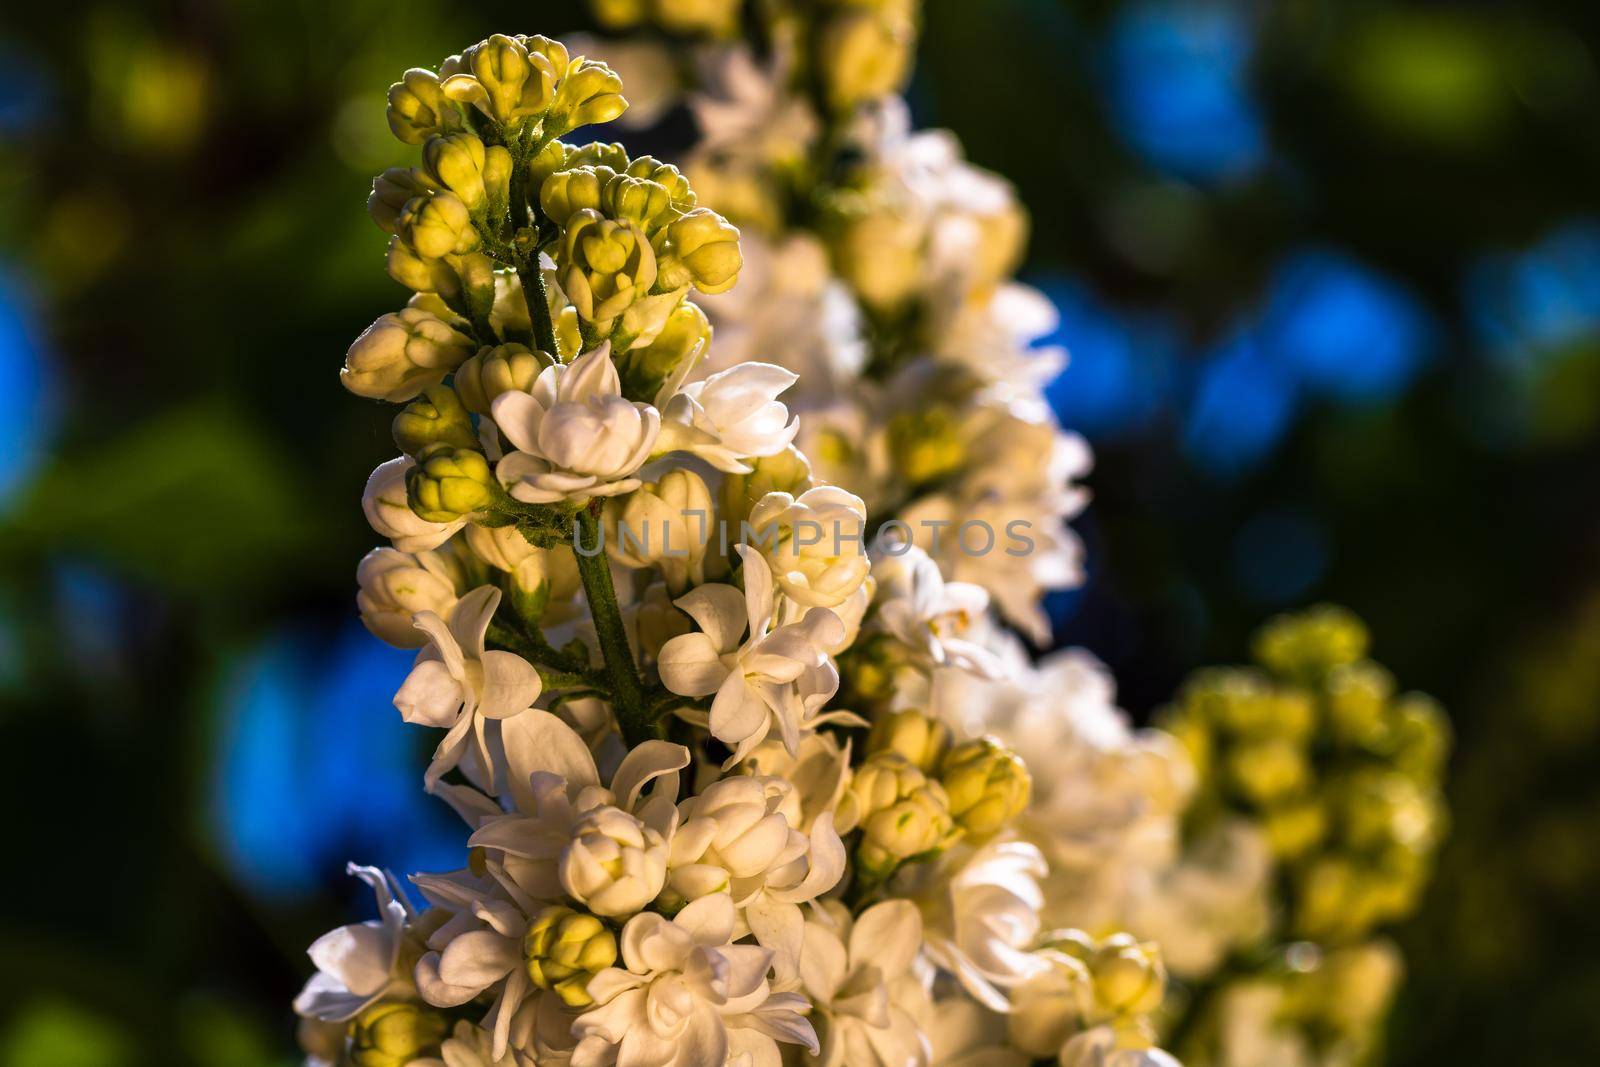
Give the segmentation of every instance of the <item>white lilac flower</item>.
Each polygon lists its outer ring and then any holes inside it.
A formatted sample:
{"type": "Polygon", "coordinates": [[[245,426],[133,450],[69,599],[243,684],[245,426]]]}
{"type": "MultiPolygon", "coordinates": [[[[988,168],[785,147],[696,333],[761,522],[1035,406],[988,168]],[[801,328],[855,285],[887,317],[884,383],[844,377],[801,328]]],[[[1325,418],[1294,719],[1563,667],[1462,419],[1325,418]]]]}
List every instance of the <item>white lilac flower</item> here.
{"type": "Polygon", "coordinates": [[[631,491],[640,484],[634,474],[650,455],[660,429],[660,414],[652,405],[625,400],[607,342],[569,364],[546,367],[528,392],[506,392],[492,402],[493,421],[515,449],[500,460],[495,472],[514,498],[529,503],[552,503],[569,499],[579,501],[631,491]]]}
{"type": "Polygon", "coordinates": [[[538,903],[518,893],[491,864],[483,877],[464,870],[443,875],[416,875],[412,880],[438,913],[449,917],[429,937],[414,972],[417,989],[424,1001],[436,1007],[455,1008],[485,998],[490,1004],[481,1024],[491,1037],[491,1056],[500,1059],[511,1047],[526,1048],[536,1026],[541,998],[525,966],[523,942],[531,918],[539,912],[538,903]]]}
{"type": "Polygon", "coordinates": [[[707,721],[711,734],[735,749],[728,765],[744,759],[775,727],[789,752],[797,752],[803,730],[834,718],[816,713],[838,688],[838,674],[826,651],[842,637],[842,623],[826,608],[812,608],[797,622],[778,624],[771,573],[760,553],[740,544],[745,589],[717,583],[700,586],[675,602],[698,623],[699,631],[670,639],[662,648],[658,665],[664,686],[675,694],[693,697],[714,696],[707,721]]]}
{"type": "Polygon", "coordinates": [[[293,1003],[297,1014],[326,1022],[343,1022],[355,1017],[365,1008],[389,996],[410,996],[413,987],[406,955],[407,925],[412,915],[403,895],[383,870],[350,864],[347,872],[367,883],[374,891],[380,918],[337,928],[317,939],[307,951],[317,970],[293,1003]]]}
{"type": "Polygon", "coordinates": [[[604,970],[587,987],[596,1003],[572,1025],[578,1043],[571,1060],[573,1067],[700,1067],[724,1063],[736,1042],[776,1063],[778,1040],[818,1050],[814,1029],[801,1014],[807,1001],[797,993],[773,993],[767,978],[772,953],[755,945],[730,944],[736,921],[735,908],[727,895],[715,894],[688,904],[671,921],[656,913],[638,914],[624,926],[620,940],[622,967],[604,970]]]}
{"type": "Polygon", "coordinates": [[[666,884],[669,848],[661,833],[635,816],[612,805],[600,805],[585,811],[573,826],[571,839],[562,853],[559,866],[561,884],[566,893],[595,914],[608,917],[619,917],[637,914],[657,896],[666,884]]]}
{"type": "Polygon", "coordinates": [[[921,991],[907,991],[906,1006],[929,1041],[933,1067],[1029,1067],[1030,1057],[1006,1045],[1006,1017],[988,1008],[958,991],[935,990],[940,983],[927,983],[921,991]]]}
{"type": "Polygon", "coordinates": [[[448,623],[432,611],[420,612],[415,619],[415,627],[430,638],[393,701],[407,722],[448,730],[435,752],[424,781],[431,787],[467,754],[469,744],[475,742],[478,765],[493,782],[494,766],[486,733],[488,723],[516,716],[530,708],[543,687],[536,668],[514,653],[484,648],[488,626],[502,595],[494,586],[483,586],[462,597],[448,623]]]}
{"type": "Polygon", "coordinates": [[[915,906],[907,900],[888,900],[868,908],[852,921],[844,909],[831,909],[806,922],[800,972],[804,991],[813,1004],[813,1018],[821,1021],[821,1067],[928,1067],[933,1057],[929,1041],[906,1006],[907,1001],[914,1007],[922,989],[911,971],[922,941],[921,918],[915,906]]]}
{"type": "Polygon", "coordinates": [[[936,562],[914,545],[898,544],[873,553],[873,577],[876,582],[875,624],[908,647],[921,665],[932,667],[948,664],[990,678],[999,677],[1003,669],[998,657],[970,635],[988,611],[989,595],[982,587],[966,582],[946,582],[936,562]]]}
{"type": "Polygon", "coordinates": [[[746,927],[761,945],[774,953],[774,966],[780,979],[796,976],[801,956],[803,918],[799,905],[815,900],[836,885],[846,870],[846,853],[828,812],[814,820],[808,836],[797,827],[802,818],[800,796],[788,780],[751,775],[730,777],[716,782],[679,805],[680,822],[672,843],[669,886],[674,896],[690,901],[715,893],[728,893],[739,912],[741,934],[746,927]]]}
{"type": "Polygon", "coordinates": [[[697,456],[725,473],[750,473],[751,467],[745,460],[774,455],[789,446],[799,429],[799,419],[791,419],[787,407],[775,398],[797,380],[792,372],[768,363],[744,363],[688,385],[665,402],[657,453],[682,452],[697,456]]]}
{"type": "Polygon", "coordinates": [[[545,1061],[515,1047],[509,1047],[496,1056],[493,1045],[493,1034],[483,1028],[461,1020],[456,1025],[451,1035],[442,1044],[439,1057],[424,1057],[411,1060],[405,1067],[540,1067],[545,1061]]]}
{"type": "Polygon", "coordinates": [[[390,539],[397,550],[404,552],[419,552],[437,548],[468,523],[466,517],[446,524],[425,521],[411,509],[406,488],[407,471],[416,464],[410,457],[400,456],[377,467],[367,481],[362,502],[363,511],[373,529],[381,535],[390,539]]]}
{"type": "Polygon", "coordinates": [[[852,598],[866,581],[871,567],[865,544],[866,506],[860,498],[838,486],[820,485],[795,496],[785,492],[769,492],[752,508],[748,520],[752,540],[761,548],[783,594],[802,606],[836,608],[852,598]]]}
{"type": "Polygon", "coordinates": [[[1039,914],[1044,899],[1038,881],[1048,870],[1037,848],[1021,841],[995,841],[975,851],[957,846],[935,864],[909,865],[904,880],[892,885],[894,893],[914,899],[922,913],[925,953],[934,964],[953,975],[971,996],[994,1011],[1005,1012],[1009,1005],[1006,991],[1040,972],[1046,965],[1030,951],[1041,926],[1039,914]]]}
{"type": "Polygon", "coordinates": [[[512,811],[479,821],[468,844],[486,849],[501,863],[512,886],[531,899],[554,900],[567,893],[599,913],[619,917],[640,910],[661,890],[665,880],[668,851],[677,823],[678,772],[690,763],[688,749],[661,740],[646,741],[626,754],[605,786],[588,747],[573,729],[553,714],[537,710],[506,723],[501,732],[512,811]]]}
{"type": "Polygon", "coordinates": [[[414,626],[412,617],[425,610],[443,618],[449,617],[458,600],[455,568],[448,556],[435,551],[407,553],[391,548],[381,547],[371,551],[359,562],[357,604],[364,624],[370,632],[391,645],[402,648],[418,648],[427,642],[428,637],[414,626]]]}
{"type": "Polygon", "coordinates": [[[942,362],[958,365],[966,373],[1010,393],[1036,394],[1044,389],[1068,363],[1067,353],[1060,348],[1039,345],[1037,340],[1056,332],[1060,314],[1047,297],[1031,287],[1016,283],[1003,284],[985,299],[932,305],[928,310],[935,322],[929,334],[937,340],[934,356],[942,362]]]}
{"type": "Polygon", "coordinates": [[[1156,871],[1146,892],[1135,896],[1128,904],[1127,927],[1160,944],[1165,962],[1174,974],[1186,977],[1207,975],[1215,970],[1234,947],[1257,940],[1269,927],[1271,878],[1274,868],[1271,849],[1259,824],[1230,818],[1193,844],[1169,865],[1156,871]]]}
{"type": "Polygon", "coordinates": [[[689,104],[703,133],[698,149],[703,153],[746,155],[764,163],[796,157],[817,133],[817,117],[805,101],[786,90],[786,78],[792,64],[790,47],[781,47],[764,68],[748,47],[738,46],[703,52],[701,73],[706,89],[690,97],[689,104]]]}
{"type": "Polygon", "coordinates": [[[794,825],[803,832],[809,833],[816,820],[824,814],[834,815],[851,780],[850,754],[851,740],[840,741],[834,733],[812,732],[803,737],[796,753],[790,754],[779,739],[770,738],[751,751],[740,768],[747,773],[781,778],[791,784],[800,804],[800,819],[794,825]]]}

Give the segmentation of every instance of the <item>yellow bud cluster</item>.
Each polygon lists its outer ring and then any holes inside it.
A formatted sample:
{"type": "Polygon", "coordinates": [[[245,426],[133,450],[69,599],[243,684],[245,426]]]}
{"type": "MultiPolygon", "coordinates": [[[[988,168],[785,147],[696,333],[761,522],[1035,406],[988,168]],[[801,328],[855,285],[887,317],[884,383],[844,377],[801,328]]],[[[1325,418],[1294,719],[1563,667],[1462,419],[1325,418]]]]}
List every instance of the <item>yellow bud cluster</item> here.
{"type": "Polygon", "coordinates": [[[438,1048],[449,1027],[443,1016],[424,1005],[400,1002],[380,1002],[365,1009],[351,1021],[349,1028],[349,1058],[354,1067],[402,1067],[438,1048]]]}
{"type": "Polygon", "coordinates": [[[874,755],[858,768],[840,805],[839,820],[842,829],[860,828],[863,837],[857,846],[857,859],[862,877],[876,881],[889,876],[902,862],[941,851],[961,835],[950,812],[950,803],[943,787],[898,753],[886,751],[874,755]]]}
{"type": "Polygon", "coordinates": [[[1350,942],[1414,910],[1444,825],[1444,809],[1438,785],[1449,738],[1443,715],[1430,699],[1414,694],[1396,697],[1393,676],[1365,657],[1369,636],[1360,621],[1343,609],[1323,607],[1273,620],[1254,639],[1259,667],[1204,670],[1193,677],[1161,720],[1187,747],[1202,778],[1196,812],[1237,812],[1256,819],[1274,855],[1286,866],[1291,893],[1288,920],[1296,935],[1335,945],[1350,942]]]}
{"type": "Polygon", "coordinates": [[[617,941],[611,930],[596,916],[560,905],[551,905],[543,910],[528,927],[523,943],[526,970],[534,986],[554,992],[569,1008],[582,1008],[594,1003],[586,990],[590,980],[615,962],[618,952],[617,941]]]}

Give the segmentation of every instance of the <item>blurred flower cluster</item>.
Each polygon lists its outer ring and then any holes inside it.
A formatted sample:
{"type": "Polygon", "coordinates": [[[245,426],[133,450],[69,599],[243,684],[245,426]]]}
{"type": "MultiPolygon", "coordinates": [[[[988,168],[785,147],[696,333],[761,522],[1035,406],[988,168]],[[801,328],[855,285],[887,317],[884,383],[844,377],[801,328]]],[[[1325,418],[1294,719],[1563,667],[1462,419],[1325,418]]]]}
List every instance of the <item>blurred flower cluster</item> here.
{"type": "MultiPolygon", "coordinates": [[[[1449,744],[1449,725],[1436,703],[1419,693],[1397,694],[1394,677],[1367,657],[1369,636],[1361,621],[1340,608],[1322,607],[1273,620],[1257,633],[1254,667],[1206,669],[1191,677],[1161,723],[1182,741],[1198,771],[1198,787],[1184,817],[1191,842],[1204,842],[1221,834],[1258,842],[1260,885],[1238,908],[1245,918],[1233,943],[1214,945],[1194,983],[1178,1025],[1186,1062],[1229,1064],[1353,1064],[1367,1061],[1401,973],[1400,956],[1380,931],[1416,910],[1447,820],[1440,786],[1449,744]]],[[[1164,915],[1157,909],[1155,932],[1186,920],[1181,910],[1164,915]]]]}

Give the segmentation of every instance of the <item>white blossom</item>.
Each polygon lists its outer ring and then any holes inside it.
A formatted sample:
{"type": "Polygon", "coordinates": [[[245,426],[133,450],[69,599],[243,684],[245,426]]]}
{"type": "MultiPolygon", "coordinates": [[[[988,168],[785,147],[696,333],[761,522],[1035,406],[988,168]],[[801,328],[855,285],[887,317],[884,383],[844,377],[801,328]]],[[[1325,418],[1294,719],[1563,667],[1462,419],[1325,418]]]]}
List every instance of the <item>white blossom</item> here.
{"type": "Polygon", "coordinates": [[[714,894],[688,904],[671,921],[656,913],[638,914],[624,926],[620,940],[622,966],[602,971],[588,985],[596,1004],[577,1018],[572,1031],[580,1039],[571,1059],[574,1067],[700,1067],[724,1063],[734,1042],[748,1042],[776,1057],[776,1040],[819,1049],[812,1025],[800,1014],[807,1002],[797,993],[773,993],[767,978],[772,953],[755,945],[730,944],[735,928],[735,908],[726,894],[714,894]],[[740,1030],[750,1031],[735,1039],[730,1036],[740,1030]]]}
{"type": "Polygon", "coordinates": [[[999,677],[1004,669],[997,656],[970,636],[989,611],[989,594],[980,586],[964,582],[946,582],[937,564],[923,550],[913,545],[899,544],[873,553],[873,576],[876,582],[876,624],[906,646],[921,664],[932,667],[948,664],[991,678],[999,677]]]}
{"type": "Polygon", "coordinates": [[[378,919],[340,927],[316,939],[307,952],[318,969],[294,1001],[295,1011],[304,1016],[326,1022],[345,1022],[369,1006],[391,995],[410,995],[412,984],[404,952],[410,911],[401,892],[386,873],[376,868],[348,865],[347,872],[367,883],[373,890],[380,915],[378,919]]]}
{"type": "Polygon", "coordinates": [[[368,522],[377,533],[391,540],[395,549],[404,552],[421,552],[439,547],[467,523],[465,518],[449,523],[431,523],[416,515],[409,505],[405,478],[414,461],[408,457],[402,456],[382,464],[373,471],[366,484],[362,504],[368,522]]]}
{"type": "Polygon", "coordinates": [[[711,734],[735,749],[728,765],[740,761],[763,740],[775,725],[788,751],[797,752],[802,730],[826,720],[815,713],[837,688],[838,676],[826,650],[838,642],[842,627],[836,615],[824,608],[812,608],[797,622],[778,624],[771,574],[761,554],[740,544],[745,590],[717,583],[697,587],[675,602],[700,626],[698,631],[670,639],[661,650],[658,664],[663,684],[673,693],[694,698],[715,694],[707,720],[711,734]]]}
{"type": "Polygon", "coordinates": [[[493,778],[493,763],[486,731],[489,723],[522,714],[540,694],[542,683],[536,668],[514,653],[485,649],[486,630],[502,596],[494,586],[483,586],[462,597],[448,623],[430,610],[417,614],[414,625],[429,638],[394,700],[405,721],[448,730],[434,754],[425,779],[430,787],[461,760],[474,741],[480,767],[493,778]]]}
{"type": "Polygon", "coordinates": [[[586,353],[568,365],[554,365],[541,372],[529,392],[506,392],[492,403],[493,421],[515,449],[498,462],[496,474],[516,499],[530,503],[549,503],[620,494],[636,488],[640,480],[632,476],[649,456],[660,429],[660,414],[652,405],[624,400],[608,342],[586,353]]]}
{"type": "Polygon", "coordinates": [[[866,580],[871,568],[865,545],[866,506],[859,497],[835,486],[823,485],[806,490],[797,497],[785,492],[769,492],[752,508],[748,520],[752,538],[762,550],[783,594],[804,607],[836,608],[854,596],[866,580]]]}
{"type": "Polygon", "coordinates": [[[360,587],[356,602],[364,624],[375,636],[398,648],[416,648],[426,643],[428,637],[415,627],[412,618],[425,610],[447,620],[457,603],[458,594],[451,560],[435,551],[407,553],[391,548],[377,548],[367,554],[357,566],[357,580],[360,587]]]}
{"type": "Polygon", "coordinates": [[[796,374],[768,363],[743,363],[684,387],[666,402],[657,454],[679,451],[698,456],[719,470],[731,473],[747,473],[752,469],[745,460],[774,455],[790,445],[799,429],[798,419],[791,419],[787,407],[775,398],[796,381],[796,374]]]}
{"type": "Polygon", "coordinates": [[[922,942],[921,919],[916,907],[907,900],[890,900],[871,906],[852,921],[844,909],[830,910],[805,923],[801,975],[804,990],[813,1004],[813,1016],[823,1021],[821,1067],[927,1067],[933,1059],[929,1041],[905,1003],[915,1004],[921,989],[911,970],[922,942]]]}
{"type": "Polygon", "coordinates": [[[974,851],[959,846],[946,854],[937,865],[907,872],[911,884],[903,887],[906,895],[915,900],[923,914],[924,948],[930,960],[953,975],[973,998],[993,1010],[1003,1012],[1009,1007],[1006,991],[1040,972],[1046,965],[1030,952],[1041,925],[1039,915],[1044,900],[1038,881],[1048,870],[1038,849],[1024,842],[999,840],[974,851]]]}

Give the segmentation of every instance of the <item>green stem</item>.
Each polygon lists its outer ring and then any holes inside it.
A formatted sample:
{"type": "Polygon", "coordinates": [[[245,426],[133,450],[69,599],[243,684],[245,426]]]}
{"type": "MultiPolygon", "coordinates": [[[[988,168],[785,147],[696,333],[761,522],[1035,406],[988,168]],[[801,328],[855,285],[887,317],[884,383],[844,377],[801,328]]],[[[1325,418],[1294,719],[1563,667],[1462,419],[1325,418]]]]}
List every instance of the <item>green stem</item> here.
{"type": "Polygon", "coordinates": [[[602,535],[599,518],[601,502],[597,499],[577,513],[577,531],[579,542],[574,552],[610,683],[614,711],[624,739],[630,748],[660,735],[659,727],[647,709],[644,689],[636,669],[611,577],[609,564],[604,551],[595,551],[602,535]]]}
{"type": "Polygon", "coordinates": [[[608,680],[601,671],[584,669],[574,664],[544,641],[542,634],[535,640],[522,630],[491,621],[488,638],[492,645],[517,653],[536,667],[545,686],[554,689],[571,690],[604,689],[608,680]]]}
{"type": "Polygon", "coordinates": [[[538,252],[533,252],[531,265],[517,270],[532,325],[536,347],[550,356],[554,362],[561,362],[556,340],[553,321],[549,311],[548,293],[543,274],[538,264],[538,252]]]}

